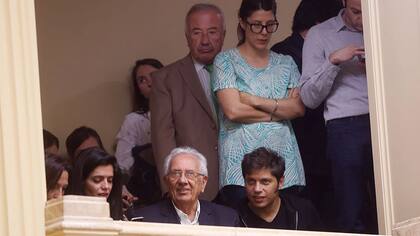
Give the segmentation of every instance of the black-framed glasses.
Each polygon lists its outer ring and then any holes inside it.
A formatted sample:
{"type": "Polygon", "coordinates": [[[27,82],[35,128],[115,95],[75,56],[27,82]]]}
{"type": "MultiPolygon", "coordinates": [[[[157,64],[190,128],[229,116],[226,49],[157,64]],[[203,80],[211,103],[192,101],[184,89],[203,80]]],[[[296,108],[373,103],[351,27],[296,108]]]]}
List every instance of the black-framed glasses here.
{"type": "Polygon", "coordinates": [[[251,23],[247,21],[246,23],[250,26],[250,30],[254,33],[259,34],[264,30],[265,27],[267,33],[273,33],[277,31],[279,23],[276,21],[270,22],[264,25],[260,23],[251,23]]]}
{"type": "Polygon", "coordinates": [[[179,170],[175,170],[168,173],[168,177],[172,180],[175,181],[179,179],[184,175],[185,177],[186,178],[190,180],[195,180],[200,176],[204,176],[203,174],[195,172],[196,171],[189,170],[183,171],[179,170]]]}

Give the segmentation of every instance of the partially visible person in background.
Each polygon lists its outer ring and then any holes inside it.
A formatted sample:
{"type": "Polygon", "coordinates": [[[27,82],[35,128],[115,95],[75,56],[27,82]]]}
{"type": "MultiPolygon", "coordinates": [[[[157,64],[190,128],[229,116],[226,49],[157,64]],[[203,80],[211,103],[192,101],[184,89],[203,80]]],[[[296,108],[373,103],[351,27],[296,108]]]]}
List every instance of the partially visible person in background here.
{"type": "MultiPolygon", "coordinates": [[[[326,157],[326,135],[325,122],[323,116],[323,104],[314,109],[307,108],[304,116],[292,120],[292,125],[295,132],[305,171],[306,182],[306,186],[300,195],[312,201],[317,209],[324,223],[324,230],[332,230],[334,222],[334,208],[330,203],[333,197],[332,182],[330,163],[326,157]]],[[[302,0],[297,8],[293,19],[292,34],[284,40],[276,44],[271,48],[274,52],[292,56],[300,72],[302,72],[302,53],[304,41],[307,33],[311,27],[337,15],[342,7],[341,1],[333,0],[302,0]]]]}
{"type": "Polygon", "coordinates": [[[111,217],[115,220],[123,220],[122,197],[122,193],[121,176],[119,168],[117,164],[116,158],[110,155],[103,150],[97,147],[90,147],[92,148],[85,149],[80,152],[77,157],[73,167],[68,189],[68,194],[102,197],[106,198],[110,206],[111,217]]]}
{"type": "Polygon", "coordinates": [[[93,129],[89,127],[84,126],[80,126],[82,127],[77,128],[71,132],[71,134],[67,137],[66,142],[66,146],[68,155],[70,159],[71,163],[74,163],[76,158],[81,151],[88,148],[93,147],[98,147],[104,150],[104,148],[100,137],[96,130],[93,129]]]}
{"type": "Polygon", "coordinates": [[[59,141],[57,137],[46,129],[43,129],[43,136],[44,148],[44,152],[47,154],[53,154],[57,155],[59,150],[59,141]]]}
{"type": "Polygon", "coordinates": [[[52,154],[48,154],[45,160],[46,181],[47,187],[47,200],[55,199],[61,197],[65,194],[66,189],[67,189],[71,166],[65,158],[57,155],[52,154]]]}
{"type": "Polygon", "coordinates": [[[157,175],[156,165],[153,156],[151,141],[151,128],[150,117],[149,100],[152,83],[151,73],[163,67],[161,62],[152,58],[137,60],[132,72],[132,82],[134,90],[133,112],[129,113],[125,118],[117,135],[117,146],[115,155],[124,176],[123,181],[129,192],[138,198],[138,204],[147,204],[152,203],[160,199],[161,193],[158,174],[157,175]]]}
{"type": "Polygon", "coordinates": [[[335,0],[302,0],[298,6],[295,12],[293,19],[292,30],[292,34],[284,40],[276,44],[270,49],[279,54],[289,55],[293,58],[301,74],[302,71],[302,51],[305,37],[307,33],[311,27],[328,19],[334,16],[336,16],[342,7],[341,1],[335,0]]]}

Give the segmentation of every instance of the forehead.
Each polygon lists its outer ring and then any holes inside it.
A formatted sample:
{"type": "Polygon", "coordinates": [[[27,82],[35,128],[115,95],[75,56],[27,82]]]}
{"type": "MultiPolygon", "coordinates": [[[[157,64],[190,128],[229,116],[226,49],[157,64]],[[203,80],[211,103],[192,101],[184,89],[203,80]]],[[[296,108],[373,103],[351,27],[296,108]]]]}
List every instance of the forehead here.
{"type": "Polygon", "coordinates": [[[102,165],[98,166],[92,171],[90,175],[93,176],[113,176],[113,167],[110,163],[109,165],[102,165]]]}
{"type": "Polygon", "coordinates": [[[176,156],[171,160],[170,167],[171,170],[198,170],[200,164],[197,158],[191,154],[180,154],[176,156]]]}
{"type": "Polygon", "coordinates": [[[255,180],[262,179],[269,179],[274,178],[275,180],[275,176],[271,174],[271,173],[270,169],[264,168],[265,169],[254,170],[250,172],[250,173],[245,176],[246,179],[257,179],[255,180]]]}
{"type": "Polygon", "coordinates": [[[205,9],[207,10],[200,10],[193,13],[187,18],[187,26],[191,29],[195,28],[199,29],[218,28],[222,27],[223,23],[223,19],[221,15],[217,12],[215,10],[209,9],[205,9]]]}
{"type": "Polygon", "coordinates": [[[147,75],[157,70],[156,68],[150,65],[142,65],[138,67],[137,71],[137,75],[139,76],[143,75],[147,75]]]}
{"type": "Polygon", "coordinates": [[[254,12],[249,16],[249,20],[250,19],[258,21],[262,21],[273,20],[274,18],[273,12],[271,10],[269,11],[262,10],[258,10],[254,12]]]}
{"type": "Polygon", "coordinates": [[[346,8],[352,8],[360,10],[361,8],[361,0],[346,0],[346,8]]]}

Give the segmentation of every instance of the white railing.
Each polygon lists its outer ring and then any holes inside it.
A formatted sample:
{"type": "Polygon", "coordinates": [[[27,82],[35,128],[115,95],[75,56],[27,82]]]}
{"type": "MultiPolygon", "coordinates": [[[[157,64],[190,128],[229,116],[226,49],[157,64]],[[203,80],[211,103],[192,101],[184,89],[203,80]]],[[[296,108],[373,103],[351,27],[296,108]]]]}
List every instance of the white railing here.
{"type": "Polygon", "coordinates": [[[131,236],[140,236],[144,235],[151,236],[162,236],[166,235],[177,236],[253,236],[322,236],[355,236],[356,234],[298,231],[263,229],[226,227],[206,226],[191,226],[171,224],[145,223],[139,222],[113,221],[109,216],[109,207],[104,198],[77,196],[64,196],[63,198],[50,201],[47,204],[45,212],[46,226],[46,236],[53,236],[57,235],[66,236],[80,236],[85,235],[96,236],[100,235],[131,236]]]}

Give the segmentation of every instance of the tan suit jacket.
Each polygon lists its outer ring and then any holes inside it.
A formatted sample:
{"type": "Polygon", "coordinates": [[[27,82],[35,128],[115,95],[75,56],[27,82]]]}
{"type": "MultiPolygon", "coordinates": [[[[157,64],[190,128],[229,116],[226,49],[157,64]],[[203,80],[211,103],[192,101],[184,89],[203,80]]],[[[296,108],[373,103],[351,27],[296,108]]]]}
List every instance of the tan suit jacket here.
{"type": "MultiPolygon", "coordinates": [[[[162,180],[162,172],[163,162],[165,158],[170,152],[175,147],[187,146],[195,148],[206,157],[208,164],[208,168],[209,178],[205,192],[201,195],[203,199],[210,200],[215,196],[218,190],[218,180],[219,176],[218,153],[217,149],[218,141],[218,134],[217,123],[214,119],[207,99],[202,87],[190,55],[169,65],[152,74],[153,80],[150,103],[151,113],[151,125],[153,150],[162,186],[164,186],[162,180]]],[[[163,188],[163,192],[167,191],[163,188]]]]}

